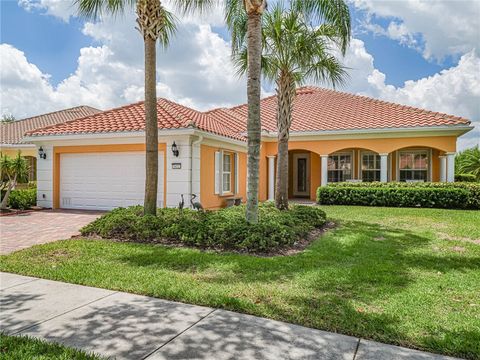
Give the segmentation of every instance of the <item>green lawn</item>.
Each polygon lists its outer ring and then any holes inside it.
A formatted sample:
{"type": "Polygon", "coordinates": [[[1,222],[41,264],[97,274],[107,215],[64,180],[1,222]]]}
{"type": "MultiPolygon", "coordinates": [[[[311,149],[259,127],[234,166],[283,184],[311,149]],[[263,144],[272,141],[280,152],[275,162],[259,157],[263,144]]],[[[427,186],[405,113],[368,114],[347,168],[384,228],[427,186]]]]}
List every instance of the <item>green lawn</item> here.
{"type": "Polygon", "coordinates": [[[0,258],[0,270],[159,297],[232,310],[409,347],[474,359],[480,359],[480,211],[325,206],[328,217],[338,223],[338,228],[330,231],[301,253],[293,256],[264,258],[245,255],[221,254],[190,249],[94,240],[63,241],[35,247],[0,258]]]}
{"type": "Polygon", "coordinates": [[[49,360],[53,359],[60,360],[101,360],[103,358],[74,349],[62,346],[58,344],[50,343],[30,337],[20,336],[8,336],[4,334],[0,334],[0,359],[17,360],[49,360]]]}

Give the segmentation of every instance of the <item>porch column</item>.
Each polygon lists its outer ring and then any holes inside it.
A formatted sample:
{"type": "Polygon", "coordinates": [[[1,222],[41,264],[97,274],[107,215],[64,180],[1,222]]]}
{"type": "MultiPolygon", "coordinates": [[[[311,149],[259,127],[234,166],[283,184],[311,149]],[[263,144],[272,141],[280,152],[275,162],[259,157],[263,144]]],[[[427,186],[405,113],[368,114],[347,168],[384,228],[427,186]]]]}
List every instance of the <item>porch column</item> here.
{"type": "Polygon", "coordinates": [[[268,158],[268,200],[273,201],[275,198],[275,156],[267,156],[268,158]]]}
{"type": "Polygon", "coordinates": [[[454,170],[455,156],[455,152],[451,152],[446,154],[447,158],[447,182],[454,182],[454,170]]]}
{"type": "Polygon", "coordinates": [[[446,173],[447,157],[445,156],[439,156],[440,162],[440,182],[445,182],[446,180],[446,173]]]}
{"type": "Polygon", "coordinates": [[[388,167],[388,153],[382,153],[384,154],[379,154],[380,156],[380,181],[383,182],[387,182],[388,176],[387,177],[388,167]]]}
{"type": "Polygon", "coordinates": [[[328,181],[328,155],[320,155],[321,159],[321,186],[326,186],[328,181]]]}

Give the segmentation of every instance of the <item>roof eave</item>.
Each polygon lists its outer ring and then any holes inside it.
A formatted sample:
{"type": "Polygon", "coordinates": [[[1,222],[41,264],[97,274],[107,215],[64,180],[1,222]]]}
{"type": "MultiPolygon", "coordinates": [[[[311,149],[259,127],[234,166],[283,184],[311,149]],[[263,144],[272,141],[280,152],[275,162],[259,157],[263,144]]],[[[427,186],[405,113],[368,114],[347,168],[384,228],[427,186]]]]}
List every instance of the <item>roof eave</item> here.
{"type": "MultiPolygon", "coordinates": [[[[376,128],[360,129],[338,130],[306,131],[290,131],[290,138],[323,137],[346,136],[360,136],[377,137],[380,135],[385,135],[385,137],[393,137],[398,136],[402,137],[411,136],[424,136],[427,134],[433,136],[460,136],[474,129],[474,126],[463,124],[457,125],[435,126],[427,126],[395,128],[376,128]]],[[[262,132],[262,137],[268,139],[277,138],[278,132],[262,132]]]]}

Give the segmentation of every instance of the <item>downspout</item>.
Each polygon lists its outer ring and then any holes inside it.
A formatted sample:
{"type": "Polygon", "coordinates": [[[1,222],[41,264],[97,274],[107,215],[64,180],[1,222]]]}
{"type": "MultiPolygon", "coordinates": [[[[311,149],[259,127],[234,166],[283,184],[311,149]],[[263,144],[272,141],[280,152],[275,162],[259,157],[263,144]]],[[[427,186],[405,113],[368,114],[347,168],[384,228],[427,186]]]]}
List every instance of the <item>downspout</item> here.
{"type": "MultiPolygon", "coordinates": [[[[191,143],[190,150],[190,167],[188,183],[189,190],[189,194],[192,194],[193,188],[193,183],[192,185],[193,177],[193,152],[194,146],[198,145],[203,139],[203,135],[199,135],[199,138],[191,143]]],[[[201,201],[200,198],[200,194],[195,194],[199,197],[197,197],[197,201],[201,201]]]]}

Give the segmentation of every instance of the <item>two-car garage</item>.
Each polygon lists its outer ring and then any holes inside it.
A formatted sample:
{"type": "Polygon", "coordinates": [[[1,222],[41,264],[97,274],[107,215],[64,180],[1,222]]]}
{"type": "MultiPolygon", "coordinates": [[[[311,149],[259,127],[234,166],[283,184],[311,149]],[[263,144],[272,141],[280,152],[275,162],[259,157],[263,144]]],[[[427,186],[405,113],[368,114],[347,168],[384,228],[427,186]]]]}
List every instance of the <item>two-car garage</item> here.
{"type": "MultiPolygon", "coordinates": [[[[145,184],[145,151],[123,152],[100,152],[60,153],[58,161],[59,172],[58,177],[59,186],[58,207],[68,209],[109,210],[118,207],[124,207],[132,205],[143,204],[145,184]]],[[[158,201],[157,205],[162,208],[164,200],[164,151],[159,151],[158,201]]]]}

